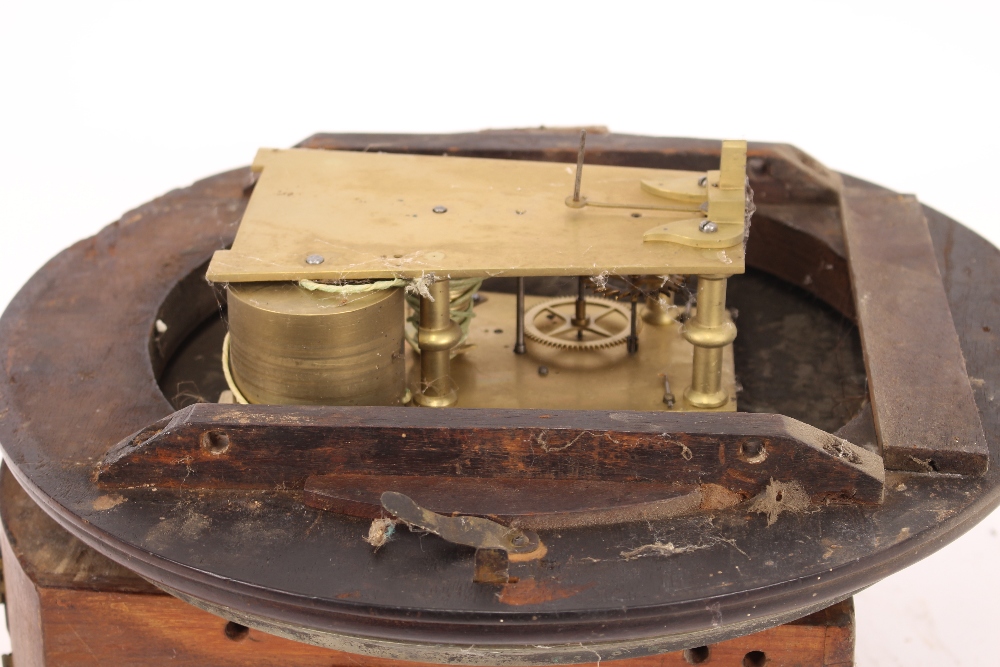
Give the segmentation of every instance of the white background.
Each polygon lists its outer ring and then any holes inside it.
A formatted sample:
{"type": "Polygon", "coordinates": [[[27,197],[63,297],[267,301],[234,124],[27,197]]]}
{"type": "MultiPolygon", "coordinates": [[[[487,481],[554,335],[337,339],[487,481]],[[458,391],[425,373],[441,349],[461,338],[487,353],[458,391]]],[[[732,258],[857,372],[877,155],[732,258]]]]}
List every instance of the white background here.
{"type": "MultiPolygon", "coordinates": [[[[996,130],[1000,9],[987,2],[625,2],[357,3],[241,2],[0,2],[0,7],[0,308],[49,256],[155,196],[204,176],[248,163],[259,146],[286,147],[317,131],[451,132],[485,128],[603,124],[618,132],[789,142],[832,167],[919,197],[1000,244],[1000,134],[996,130]]],[[[996,514],[945,550],[856,596],[860,666],[1000,665],[996,627],[1000,617],[1000,516],[996,514]]]]}

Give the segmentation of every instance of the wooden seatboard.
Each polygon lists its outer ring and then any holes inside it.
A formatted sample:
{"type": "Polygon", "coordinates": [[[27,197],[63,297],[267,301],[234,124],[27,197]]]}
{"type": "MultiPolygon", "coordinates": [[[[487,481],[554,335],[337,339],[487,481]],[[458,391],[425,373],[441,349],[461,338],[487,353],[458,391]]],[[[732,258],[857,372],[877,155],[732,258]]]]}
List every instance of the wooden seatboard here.
{"type": "Polygon", "coordinates": [[[979,475],[987,471],[989,452],[958,337],[922,207],[915,197],[848,186],[843,193],[843,220],[848,257],[875,421],[887,469],[979,475]]]}
{"type": "Polygon", "coordinates": [[[453,408],[443,411],[397,407],[267,406],[198,403],[180,410],[113,446],[99,466],[97,481],[102,489],[182,488],[187,489],[301,489],[311,474],[371,474],[523,479],[526,485],[538,480],[598,480],[628,483],[641,480],[671,483],[678,490],[693,491],[704,484],[718,484],[745,499],[757,495],[773,481],[797,481],[814,503],[881,503],[883,496],[884,471],[880,457],[833,435],[781,415],[741,413],[616,412],[573,410],[502,410],[453,408]]]}

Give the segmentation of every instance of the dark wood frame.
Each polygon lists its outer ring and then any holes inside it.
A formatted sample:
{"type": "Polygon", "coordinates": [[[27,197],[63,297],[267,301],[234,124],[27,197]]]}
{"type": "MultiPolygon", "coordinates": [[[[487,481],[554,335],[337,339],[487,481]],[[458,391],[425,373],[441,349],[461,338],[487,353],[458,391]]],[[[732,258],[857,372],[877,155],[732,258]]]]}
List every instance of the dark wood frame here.
{"type": "MultiPolygon", "coordinates": [[[[554,561],[532,574],[536,581],[560,580],[557,592],[517,609],[498,607],[494,598],[484,598],[462,611],[460,588],[449,611],[405,612],[396,607],[296,592],[298,572],[260,572],[269,585],[263,590],[227,567],[246,567],[254,553],[233,553],[226,563],[203,561],[234,547],[225,532],[204,536],[204,553],[192,553],[180,526],[161,547],[149,541],[155,514],[182,501],[168,490],[133,490],[120,502],[94,485],[90,471],[112,443],[159,420],[172,411],[156,385],[155,373],[185,334],[215,306],[204,302],[185,304],[175,287],[192,276],[212,251],[231,242],[250,176],[244,169],[215,177],[153,202],[52,260],[17,296],[0,322],[0,339],[7,348],[7,382],[0,389],[0,437],[15,475],[37,502],[85,542],[163,586],[224,615],[315,642],[326,637],[365,634],[370,651],[392,656],[392,647],[374,638],[402,642],[399,656],[439,659],[471,644],[497,646],[493,655],[476,659],[550,662],[565,659],[564,645],[581,642],[613,645],[619,657],[642,655],[735,636],[783,622],[840,599],[937,548],[967,529],[999,502],[996,460],[997,417],[985,409],[1000,377],[995,359],[1000,308],[982,309],[981,303],[1000,303],[999,261],[993,248],[961,226],[924,207],[957,335],[969,370],[993,465],[980,478],[893,472],[882,507],[828,506],[813,514],[785,515],[758,540],[762,517],[727,515],[733,542],[758,558],[745,562],[738,578],[706,579],[710,569],[732,566],[733,553],[706,549],[699,564],[684,558],[669,589],[647,585],[663,571],[643,560],[631,563],[620,584],[636,600],[656,591],[663,603],[601,607],[603,567],[581,568],[554,561]],[[765,554],[789,550],[780,577],[769,571],[765,554]],[[154,334],[153,321],[168,314],[173,324],[164,336],[154,334]],[[525,644],[565,643],[550,648],[518,651],[525,644]],[[838,547],[825,559],[823,538],[838,547]],[[699,595],[680,597],[697,584],[699,595]]],[[[750,145],[749,173],[759,204],[747,262],[807,289],[843,312],[854,315],[838,207],[838,176],[789,146],[750,145]]],[[[559,132],[518,132],[421,137],[318,135],[304,144],[313,148],[372,149],[571,161],[575,137],[559,132]]],[[[588,144],[591,162],[693,169],[708,169],[717,158],[717,143],[597,134],[588,144]]],[[[268,500],[262,544],[278,539],[283,514],[296,502],[286,492],[254,497],[268,500]]],[[[839,433],[856,443],[875,439],[871,412],[864,412],[839,433]]],[[[885,198],[884,190],[847,177],[846,183],[858,198],[885,198]]],[[[669,527],[678,538],[692,540],[707,529],[675,520],[669,527]]],[[[207,496],[201,500],[205,516],[226,518],[225,502],[207,496]]],[[[422,557],[419,545],[402,541],[386,559],[422,557]]],[[[596,534],[572,536],[592,554],[602,554],[596,534]]],[[[440,571],[426,581],[418,571],[414,584],[441,585],[455,575],[440,571]]],[[[636,540],[636,531],[625,527],[599,539],[636,540]]],[[[554,543],[568,555],[574,548],[564,536],[554,543]]],[[[442,558],[447,551],[432,545],[430,558],[442,558]]]]}

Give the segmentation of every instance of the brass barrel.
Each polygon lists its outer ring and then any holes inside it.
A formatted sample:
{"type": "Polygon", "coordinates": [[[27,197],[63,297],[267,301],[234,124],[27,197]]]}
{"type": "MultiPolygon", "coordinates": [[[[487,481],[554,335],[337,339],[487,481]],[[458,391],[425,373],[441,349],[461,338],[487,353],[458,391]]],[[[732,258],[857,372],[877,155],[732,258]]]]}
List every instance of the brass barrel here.
{"type": "Polygon", "coordinates": [[[406,389],[404,348],[404,302],[402,289],[398,288],[348,295],[306,290],[293,283],[233,283],[228,286],[228,308],[230,339],[230,366],[235,384],[250,403],[275,404],[360,405],[401,405],[406,389]]]}

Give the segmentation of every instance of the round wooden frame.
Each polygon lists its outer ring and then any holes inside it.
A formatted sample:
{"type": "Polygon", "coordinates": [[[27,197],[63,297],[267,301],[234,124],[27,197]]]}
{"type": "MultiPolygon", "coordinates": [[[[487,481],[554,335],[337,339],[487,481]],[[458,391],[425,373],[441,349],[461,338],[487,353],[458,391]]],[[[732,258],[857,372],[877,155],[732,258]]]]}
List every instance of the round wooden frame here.
{"type": "MultiPolygon", "coordinates": [[[[147,489],[107,495],[93,483],[94,467],[114,443],[173,412],[156,380],[176,346],[218,306],[210,299],[190,301],[182,283],[202,280],[198,271],[213,251],[232,242],[251,182],[248,169],[217,175],[153,201],[54,258],[21,290],[0,321],[6,381],[0,385],[0,439],[12,472],[36,502],[79,539],[179,597],[238,622],[303,641],[391,658],[474,664],[547,664],[623,658],[706,644],[785,622],[835,602],[934,551],[967,530],[1000,503],[1000,415],[988,409],[1000,381],[996,352],[1000,344],[1000,255],[985,240],[937,212],[924,208],[990,449],[990,469],[982,478],[889,472],[884,505],[874,509],[841,504],[783,518],[765,530],[764,517],[722,512],[713,521],[724,525],[733,543],[672,558],[600,563],[636,540],[694,543],[715,529],[711,520],[683,518],[656,525],[570,531],[551,540],[561,560],[541,561],[534,573],[537,591],[514,602],[474,587],[465,569],[440,564],[455,561],[453,545],[414,538],[380,556],[373,576],[370,550],[355,536],[361,523],[336,522],[279,491],[185,498],[181,492],[147,489]],[[156,331],[157,319],[171,323],[165,332],[156,331]],[[330,562],[332,544],[338,545],[336,565],[330,562]]],[[[833,178],[819,164],[787,146],[751,145],[749,172],[760,206],[754,222],[747,264],[804,287],[850,318],[854,312],[833,178]]],[[[556,132],[513,132],[441,136],[316,135],[303,145],[314,148],[371,149],[572,162],[575,138],[556,132]]],[[[717,159],[717,143],[604,134],[590,140],[592,162],[705,170],[717,159]]],[[[871,410],[863,411],[840,432],[855,442],[874,439],[871,410]]],[[[854,186],[882,193],[878,187],[845,177],[854,186]]]]}

